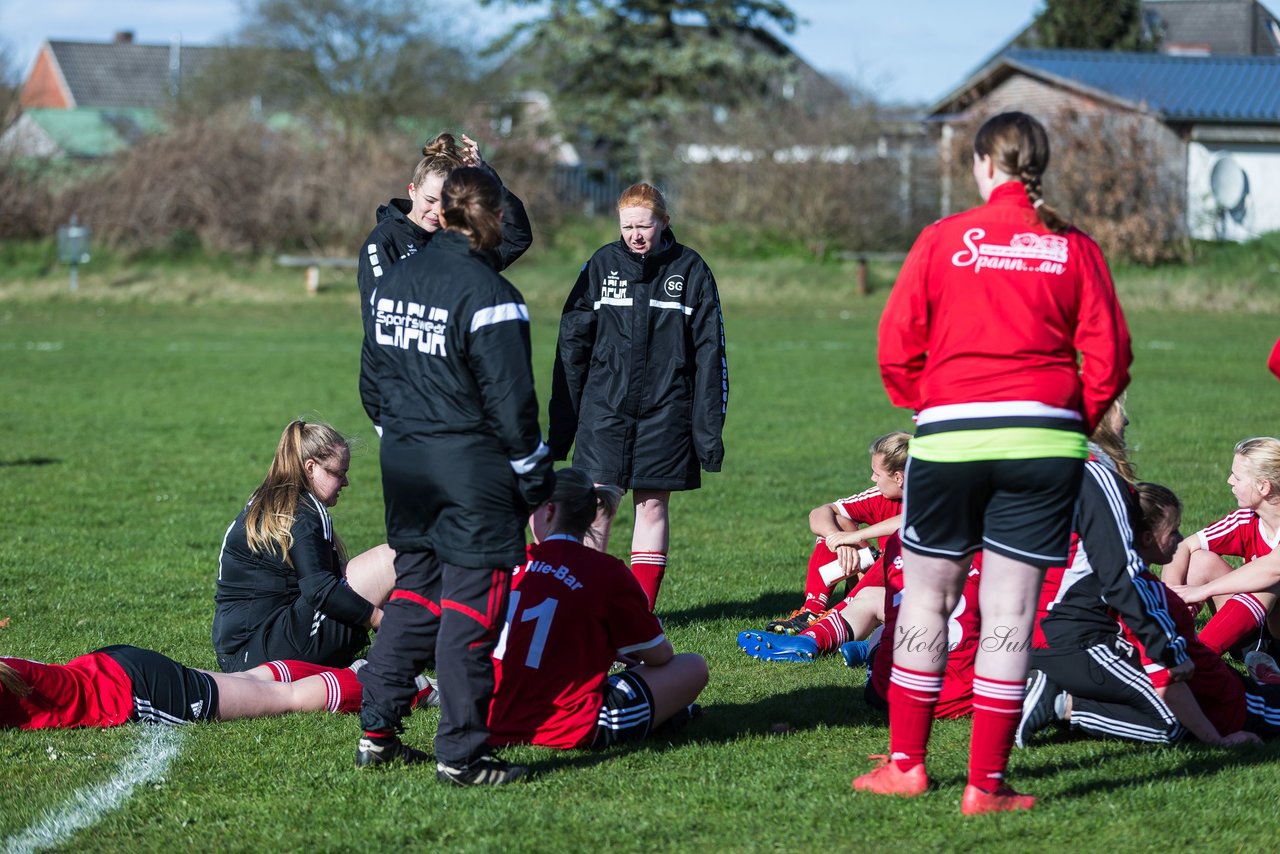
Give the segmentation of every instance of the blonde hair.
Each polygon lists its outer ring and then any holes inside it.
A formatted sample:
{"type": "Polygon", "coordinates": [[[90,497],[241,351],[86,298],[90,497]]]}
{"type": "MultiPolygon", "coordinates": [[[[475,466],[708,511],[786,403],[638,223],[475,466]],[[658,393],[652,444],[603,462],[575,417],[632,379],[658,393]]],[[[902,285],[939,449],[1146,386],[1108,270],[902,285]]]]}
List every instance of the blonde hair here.
{"type": "Polygon", "coordinates": [[[415,186],[421,185],[429,174],[436,174],[447,178],[452,171],[464,165],[463,153],[452,133],[444,132],[424,144],[422,150],[423,157],[413,171],[412,182],[415,186]]]}
{"type": "Polygon", "coordinates": [[[6,663],[0,662],[0,686],[13,695],[20,697],[28,696],[32,689],[21,677],[16,670],[6,663]]]}
{"type": "Polygon", "coordinates": [[[617,208],[620,212],[623,208],[634,207],[645,208],[653,212],[658,219],[664,221],[669,221],[669,214],[665,198],[657,188],[649,184],[641,182],[632,185],[624,190],[618,199],[617,208]]]}
{"type": "Polygon", "coordinates": [[[501,216],[502,206],[502,195],[500,185],[485,171],[475,167],[462,167],[450,173],[443,186],[441,196],[441,210],[446,230],[459,232],[467,236],[473,249],[481,251],[496,249],[502,242],[501,216]]]}
{"type": "MultiPolygon", "coordinates": [[[[251,496],[245,522],[248,545],[253,553],[262,553],[278,550],[286,563],[293,565],[288,552],[293,544],[292,529],[299,501],[303,493],[311,491],[305,471],[305,462],[310,459],[322,464],[339,456],[342,450],[349,450],[348,442],[340,433],[327,424],[294,420],[284,429],[266,477],[251,496]]],[[[342,560],[346,558],[344,545],[335,533],[334,543],[342,560]]]]}
{"type": "Polygon", "coordinates": [[[556,473],[555,486],[550,500],[556,504],[558,509],[553,526],[553,532],[568,534],[580,539],[585,535],[600,514],[611,518],[618,508],[623,492],[616,486],[596,485],[590,477],[580,470],[566,467],[556,473]]]}
{"type": "Polygon", "coordinates": [[[1280,495],[1280,440],[1272,437],[1258,437],[1241,441],[1235,446],[1234,454],[1243,458],[1246,462],[1257,481],[1271,483],[1273,494],[1280,495]]]}
{"type": "Polygon", "coordinates": [[[1181,521],[1182,503],[1173,491],[1163,485],[1147,482],[1140,482],[1135,485],[1140,508],[1140,516],[1134,528],[1137,533],[1176,529],[1181,521]]]}
{"type": "Polygon", "coordinates": [[[1127,446],[1119,433],[1111,427],[1111,423],[1116,417],[1125,418],[1125,394],[1121,394],[1104,413],[1093,433],[1089,439],[1114,462],[1118,473],[1127,483],[1134,484],[1136,480],[1136,475],[1128,456],[1127,446]]]}
{"type": "Polygon", "coordinates": [[[890,475],[905,471],[908,454],[908,445],[912,435],[899,431],[895,431],[879,437],[871,443],[868,450],[871,456],[880,456],[886,470],[890,475]]]}
{"type": "Polygon", "coordinates": [[[1047,132],[1040,122],[1026,113],[1013,111],[999,114],[987,120],[975,134],[974,149],[979,156],[990,156],[996,168],[1005,174],[1021,181],[1041,223],[1052,232],[1063,233],[1071,227],[1071,223],[1044,202],[1040,179],[1050,163],[1050,147],[1047,132]]]}

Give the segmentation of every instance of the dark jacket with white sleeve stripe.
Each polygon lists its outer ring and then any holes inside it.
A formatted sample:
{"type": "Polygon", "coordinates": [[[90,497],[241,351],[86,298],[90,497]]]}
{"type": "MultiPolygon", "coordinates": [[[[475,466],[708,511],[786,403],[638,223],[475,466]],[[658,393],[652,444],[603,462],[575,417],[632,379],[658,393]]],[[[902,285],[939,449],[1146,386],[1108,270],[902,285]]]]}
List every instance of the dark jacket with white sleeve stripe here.
{"type": "Polygon", "coordinates": [[[530,355],[528,312],[520,292],[490,267],[488,256],[471,251],[467,237],[456,232],[440,231],[426,249],[391,267],[380,280],[367,342],[371,355],[361,376],[365,407],[382,415],[381,464],[389,545],[399,552],[435,551],[444,562],[475,568],[511,567],[524,560],[524,530],[528,511],[549,497],[553,481],[551,457],[541,440],[530,355]]]}
{"type": "MultiPolygon", "coordinates": [[[[436,233],[427,231],[408,218],[413,203],[408,199],[394,198],[377,209],[375,227],[362,244],[358,258],[357,281],[359,291],[362,322],[368,337],[374,309],[373,300],[382,276],[393,265],[425,248],[436,233]]],[[[498,271],[504,270],[517,260],[532,244],[532,227],[523,202],[503,185],[502,193],[503,215],[501,245],[490,253],[492,262],[498,271]]],[[[371,355],[367,348],[362,350],[361,377],[365,377],[364,363],[371,355]]],[[[380,415],[375,409],[366,412],[376,425],[380,425],[380,415]]],[[[482,166],[500,184],[500,178],[487,163],[482,166]]],[[[368,397],[362,387],[362,398],[368,397]]]]}
{"type": "Polygon", "coordinates": [[[627,488],[686,490],[700,486],[700,470],[720,471],[724,453],[722,434],[728,398],[728,376],[722,316],[716,281],[700,254],[678,243],[669,228],[659,237],[659,250],[643,256],[630,251],[621,239],[600,248],[584,266],[562,312],[550,408],[549,444],[556,459],[564,459],[574,445],[573,465],[600,482],[627,488]]]}
{"type": "Polygon", "coordinates": [[[1133,523],[1140,513],[1134,492],[1106,462],[1092,459],[1086,463],[1073,529],[1079,540],[1072,545],[1084,552],[1084,560],[1074,553],[1055,599],[1041,623],[1041,629],[1051,648],[1083,648],[1113,640],[1121,630],[1113,612],[1118,613],[1144,645],[1150,658],[1172,667],[1188,659],[1187,642],[1179,634],[1160,587],[1161,582],[1143,573],[1148,567],[1133,547],[1135,533],[1133,523]]]}

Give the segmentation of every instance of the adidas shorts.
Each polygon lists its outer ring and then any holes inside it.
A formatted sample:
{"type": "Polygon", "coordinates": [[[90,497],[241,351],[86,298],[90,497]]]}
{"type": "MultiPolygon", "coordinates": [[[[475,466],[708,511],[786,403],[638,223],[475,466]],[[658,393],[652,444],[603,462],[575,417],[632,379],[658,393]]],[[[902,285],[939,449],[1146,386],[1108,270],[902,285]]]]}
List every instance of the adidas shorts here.
{"type": "Polygon", "coordinates": [[[901,539],[904,547],[921,554],[962,560],[984,548],[1015,560],[1044,568],[1066,564],[1073,513],[1083,474],[1084,459],[1051,458],[943,463],[908,458],[901,539]]]}
{"type": "Polygon", "coordinates": [[[622,671],[609,677],[602,706],[599,712],[595,735],[590,749],[602,749],[616,744],[644,739],[650,733],[653,713],[653,699],[650,689],[641,677],[630,671],[622,671]]]}
{"type": "Polygon", "coordinates": [[[259,627],[245,644],[233,653],[217,654],[218,667],[224,672],[233,673],[246,671],[272,660],[299,660],[330,667],[347,667],[369,644],[369,631],[362,627],[349,625],[326,617],[300,597],[290,606],[259,627]]]}
{"type": "Polygon", "coordinates": [[[218,711],[218,689],[210,675],[184,666],[160,653],[131,646],[117,645],[98,650],[117,662],[132,682],[134,709],[131,719],[139,722],[175,725],[215,719],[218,711]]]}

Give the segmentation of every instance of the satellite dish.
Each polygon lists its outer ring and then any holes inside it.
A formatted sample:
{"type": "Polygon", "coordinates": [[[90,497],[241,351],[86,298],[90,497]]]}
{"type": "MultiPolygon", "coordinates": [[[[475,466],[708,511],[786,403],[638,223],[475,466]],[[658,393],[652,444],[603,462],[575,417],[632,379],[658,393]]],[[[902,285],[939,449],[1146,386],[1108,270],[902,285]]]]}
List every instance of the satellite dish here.
{"type": "Polygon", "coordinates": [[[1247,175],[1231,155],[1227,154],[1219,158],[1213,165],[1210,175],[1210,189],[1215,201],[1221,209],[1229,211],[1238,209],[1243,203],[1249,189],[1247,175]]]}

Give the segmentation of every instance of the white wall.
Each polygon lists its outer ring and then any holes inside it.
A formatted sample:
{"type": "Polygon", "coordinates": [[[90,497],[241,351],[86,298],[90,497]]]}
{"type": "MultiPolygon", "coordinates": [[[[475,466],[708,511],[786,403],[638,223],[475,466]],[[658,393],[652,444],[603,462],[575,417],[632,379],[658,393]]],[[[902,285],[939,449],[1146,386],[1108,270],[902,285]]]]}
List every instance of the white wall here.
{"type": "Polygon", "coordinates": [[[1188,228],[1193,237],[1204,239],[1248,240],[1264,232],[1280,230],[1280,144],[1206,141],[1190,141],[1187,153],[1187,198],[1188,228]],[[1247,175],[1249,189],[1241,208],[1225,214],[1219,210],[1211,194],[1209,176],[1214,164],[1225,155],[1231,156],[1247,175]]]}

